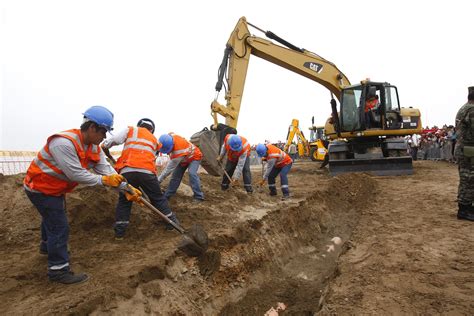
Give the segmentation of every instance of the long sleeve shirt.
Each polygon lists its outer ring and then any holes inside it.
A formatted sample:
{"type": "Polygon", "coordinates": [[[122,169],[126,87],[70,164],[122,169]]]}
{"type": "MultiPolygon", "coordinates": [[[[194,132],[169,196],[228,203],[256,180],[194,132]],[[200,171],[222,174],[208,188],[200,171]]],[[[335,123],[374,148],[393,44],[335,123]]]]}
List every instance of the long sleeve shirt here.
{"type": "Polygon", "coordinates": [[[274,166],[275,166],[276,162],[277,159],[269,159],[266,164],[265,167],[263,174],[263,179],[266,180],[267,180],[270,173],[274,166]]]}
{"type": "Polygon", "coordinates": [[[181,156],[170,160],[167,164],[165,168],[160,174],[158,177],[158,181],[161,183],[169,174],[173,172],[176,167],[185,159],[185,156],[181,156]]]}
{"type": "MultiPolygon", "coordinates": [[[[77,152],[73,144],[70,140],[63,137],[57,137],[50,141],[49,147],[50,153],[66,176],[70,181],[79,183],[88,186],[92,186],[102,184],[101,175],[106,175],[115,174],[116,172],[112,166],[106,161],[104,153],[101,150],[100,157],[100,161],[97,163],[91,163],[88,167],[94,170],[98,174],[90,173],[87,169],[83,168],[77,155],[77,152]]],[[[84,144],[84,150],[87,151],[88,146],[84,144]]]]}
{"type": "MultiPolygon", "coordinates": [[[[247,157],[248,150],[242,153],[239,158],[234,173],[232,177],[233,180],[237,180],[241,177],[243,170],[247,157]]],[[[225,144],[223,144],[221,148],[220,155],[222,157],[224,157],[227,152],[225,146],[225,144]]]]}

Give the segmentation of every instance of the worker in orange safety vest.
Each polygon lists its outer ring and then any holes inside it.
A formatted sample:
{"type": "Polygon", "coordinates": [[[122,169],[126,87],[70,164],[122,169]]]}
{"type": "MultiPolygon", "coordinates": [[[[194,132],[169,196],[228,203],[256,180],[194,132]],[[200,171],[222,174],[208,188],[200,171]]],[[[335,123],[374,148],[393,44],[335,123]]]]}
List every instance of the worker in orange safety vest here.
{"type": "Polygon", "coordinates": [[[229,134],[225,136],[223,144],[220,151],[220,155],[216,158],[220,164],[227,153],[227,161],[225,167],[226,174],[224,174],[221,185],[222,190],[227,190],[230,184],[234,185],[238,185],[238,180],[242,174],[243,175],[244,187],[248,194],[253,192],[250,168],[250,145],[245,137],[234,134],[229,134]],[[232,178],[229,180],[227,175],[232,178]]]}
{"type": "MultiPolygon", "coordinates": [[[[109,164],[99,146],[100,142],[106,137],[106,132],[112,130],[113,124],[113,114],[106,108],[102,106],[92,106],[83,113],[84,119],[80,129],[73,129],[52,135],[47,140],[46,144],[29,166],[24,181],[24,188],[27,196],[39,212],[42,218],[41,227],[41,234],[40,253],[48,256],[48,277],[50,281],[65,284],[81,283],[88,280],[88,276],[84,273],[74,274],[70,268],[68,247],[69,227],[65,206],[65,194],[72,191],[79,183],[88,186],[100,185],[113,187],[117,187],[125,180],[109,164]],[[87,169],[93,169],[95,173],[91,173],[87,169]]],[[[136,199],[140,192],[126,195],[128,199],[136,199]]]]}
{"type": "Polygon", "coordinates": [[[189,180],[193,193],[193,201],[198,203],[204,201],[204,195],[202,191],[198,170],[201,163],[202,154],[199,148],[184,138],[173,133],[161,135],[159,139],[162,146],[159,151],[169,155],[170,160],[164,169],[158,177],[158,181],[161,183],[168,175],[172,173],[171,179],[164,196],[168,199],[176,193],[179,187],[186,169],[188,170],[189,176],[189,180]]]}
{"type": "Polygon", "coordinates": [[[371,128],[372,126],[375,122],[372,121],[372,117],[371,115],[375,114],[374,111],[378,110],[379,102],[379,98],[377,94],[376,96],[376,87],[374,86],[370,86],[369,89],[364,107],[365,119],[366,128],[371,128]]]}
{"type": "MultiPolygon", "coordinates": [[[[157,172],[156,167],[156,155],[161,146],[154,135],[155,125],[151,119],[144,118],[139,120],[136,127],[129,126],[106,140],[102,145],[102,147],[107,156],[114,162],[114,158],[110,154],[109,150],[112,146],[124,144],[121,155],[115,165],[115,169],[126,178],[129,184],[136,188],[140,188],[145,192],[149,199],[150,203],[175,223],[179,223],[177,218],[170,208],[167,200],[162,192],[156,176],[157,172]]],[[[123,193],[119,193],[119,199],[117,204],[114,229],[115,233],[115,238],[119,240],[123,239],[130,222],[130,217],[132,204],[123,193]]],[[[166,229],[172,229],[171,224],[166,224],[166,229]]]]}
{"type": "Polygon", "coordinates": [[[256,149],[257,155],[267,162],[266,169],[264,172],[262,179],[258,185],[263,186],[268,179],[268,186],[270,191],[270,195],[275,196],[277,195],[276,184],[275,180],[277,175],[280,174],[281,188],[283,195],[282,199],[284,200],[289,198],[290,194],[287,175],[291,168],[293,162],[290,156],[277,147],[271,144],[257,144],[256,149]]]}

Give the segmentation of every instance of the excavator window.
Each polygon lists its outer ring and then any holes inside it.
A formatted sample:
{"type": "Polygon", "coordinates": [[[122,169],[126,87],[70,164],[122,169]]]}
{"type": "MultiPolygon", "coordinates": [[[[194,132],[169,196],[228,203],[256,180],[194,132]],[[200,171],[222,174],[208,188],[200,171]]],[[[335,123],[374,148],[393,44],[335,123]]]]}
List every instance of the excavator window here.
{"type": "Polygon", "coordinates": [[[387,112],[392,111],[398,111],[400,110],[400,106],[399,104],[397,88],[393,86],[386,86],[385,89],[385,103],[386,107],[385,108],[387,112]]]}
{"type": "Polygon", "coordinates": [[[362,93],[362,86],[358,86],[352,88],[344,89],[342,95],[340,113],[340,118],[342,131],[348,131],[361,130],[360,110],[359,110],[362,93]]]}
{"type": "Polygon", "coordinates": [[[403,123],[403,120],[400,114],[400,107],[397,88],[394,86],[385,86],[385,115],[386,129],[400,129],[403,123]]]}

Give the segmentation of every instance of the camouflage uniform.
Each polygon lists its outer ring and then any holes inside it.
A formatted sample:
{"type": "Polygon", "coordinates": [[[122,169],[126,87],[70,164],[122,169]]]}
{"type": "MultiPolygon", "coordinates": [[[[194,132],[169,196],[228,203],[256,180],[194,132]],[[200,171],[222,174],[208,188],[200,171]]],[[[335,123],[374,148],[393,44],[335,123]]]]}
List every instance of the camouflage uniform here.
{"type": "MultiPolygon", "coordinates": [[[[454,153],[459,165],[459,172],[460,180],[458,192],[458,200],[459,208],[458,217],[474,220],[474,208],[473,204],[474,200],[474,100],[471,100],[461,107],[456,116],[456,128],[457,140],[454,153]]],[[[474,87],[470,87],[468,91],[474,93],[474,87]]]]}

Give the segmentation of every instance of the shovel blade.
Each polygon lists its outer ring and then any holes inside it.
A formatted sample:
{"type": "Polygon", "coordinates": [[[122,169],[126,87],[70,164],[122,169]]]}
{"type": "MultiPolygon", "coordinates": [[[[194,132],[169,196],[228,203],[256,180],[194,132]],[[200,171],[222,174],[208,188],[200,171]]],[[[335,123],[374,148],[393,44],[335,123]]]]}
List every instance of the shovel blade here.
{"type": "Polygon", "coordinates": [[[188,232],[184,234],[182,239],[178,245],[178,249],[182,251],[187,255],[193,257],[198,257],[206,252],[208,248],[208,235],[200,225],[194,224],[188,232]]]}

